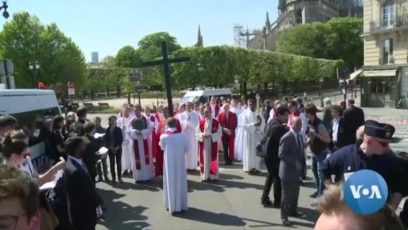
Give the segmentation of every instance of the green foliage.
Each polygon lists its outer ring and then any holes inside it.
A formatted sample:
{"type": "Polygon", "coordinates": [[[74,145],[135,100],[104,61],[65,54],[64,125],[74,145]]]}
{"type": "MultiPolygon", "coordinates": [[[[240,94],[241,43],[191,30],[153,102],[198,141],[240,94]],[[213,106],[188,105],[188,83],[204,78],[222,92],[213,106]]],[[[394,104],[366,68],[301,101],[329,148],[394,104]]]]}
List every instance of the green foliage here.
{"type": "Polygon", "coordinates": [[[13,15],[12,19],[4,24],[3,29],[0,33],[0,51],[2,58],[9,59],[14,63],[15,69],[14,73],[16,86],[20,88],[27,87],[34,87],[36,84],[34,75],[38,74],[38,80],[44,82],[49,86],[62,85],[66,85],[66,82],[71,81],[75,82],[78,89],[82,89],[85,84],[87,72],[84,55],[77,45],[59,29],[55,23],[47,25],[43,25],[37,17],[31,15],[27,12],[21,12],[13,15]],[[36,73],[29,69],[29,62],[35,62],[39,62],[40,68],[36,73]]]}
{"type": "Polygon", "coordinates": [[[121,48],[116,55],[114,63],[118,67],[133,68],[140,65],[141,63],[141,58],[139,54],[137,53],[135,48],[131,46],[128,45],[121,48]]]}
{"type": "Polygon", "coordinates": [[[320,77],[331,78],[336,76],[336,68],[344,64],[342,60],[336,60],[316,59],[309,57],[267,51],[255,50],[226,46],[204,47],[206,48],[194,47],[184,48],[173,53],[175,57],[187,56],[191,57],[191,61],[187,63],[172,64],[173,74],[172,83],[174,88],[179,89],[185,89],[198,85],[200,74],[204,86],[214,86],[227,87],[233,85],[236,74],[251,83],[255,83],[255,74],[259,72],[262,82],[271,82],[307,80],[317,81],[320,77]],[[204,71],[198,72],[198,63],[204,67],[204,71]]]}
{"type": "Polygon", "coordinates": [[[343,60],[346,66],[353,67],[358,67],[363,65],[363,52],[364,47],[363,42],[359,35],[360,35],[363,24],[363,20],[361,18],[347,17],[345,18],[334,18],[325,24],[321,23],[304,24],[283,32],[279,34],[279,41],[277,49],[279,52],[307,56],[315,58],[335,59],[339,59],[343,60]]]}
{"type": "Polygon", "coordinates": [[[133,70],[126,68],[89,68],[88,71],[89,72],[87,82],[87,90],[104,91],[108,87],[111,89],[115,88],[119,86],[121,87],[122,92],[130,92],[132,89],[132,83],[129,79],[129,74],[133,70]]]}
{"type": "Polygon", "coordinates": [[[150,61],[162,56],[162,51],[161,46],[163,41],[167,42],[168,53],[171,54],[175,51],[181,49],[181,46],[177,43],[177,39],[166,32],[158,32],[156,33],[150,34],[144,37],[138,42],[138,46],[137,51],[143,61],[150,61]]]}

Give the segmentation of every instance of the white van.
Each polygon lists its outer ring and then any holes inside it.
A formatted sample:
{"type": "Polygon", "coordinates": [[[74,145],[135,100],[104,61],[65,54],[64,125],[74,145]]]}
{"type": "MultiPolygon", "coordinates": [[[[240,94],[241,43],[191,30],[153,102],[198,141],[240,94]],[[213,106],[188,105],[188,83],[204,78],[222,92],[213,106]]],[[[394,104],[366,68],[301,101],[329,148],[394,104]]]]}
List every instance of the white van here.
{"type": "MultiPolygon", "coordinates": [[[[49,119],[54,116],[62,114],[61,113],[57,99],[54,90],[21,89],[0,89],[0,115],[12,115],[17,119],[19,128],[34,128],[35,122],[41,119],[49,119]]],[[[48,164],[45,154],[45,142],[41,142],[30,147],[31,153],[32,153],[31,157],[34,165],[38,171],[43,171],[48,164]]]]}
{"type": "Polygon", "coordinates": [[[184,103],[189,101],[193,102],[198,101],[202,103],[206,103],[210,101],[211,97],[219,97],[230,98],[232,97],[232,93],[230,89],[204,89],[206,90],[202,90],[190,91],[186,92],[181,101],[181,103],[184,103]]]}

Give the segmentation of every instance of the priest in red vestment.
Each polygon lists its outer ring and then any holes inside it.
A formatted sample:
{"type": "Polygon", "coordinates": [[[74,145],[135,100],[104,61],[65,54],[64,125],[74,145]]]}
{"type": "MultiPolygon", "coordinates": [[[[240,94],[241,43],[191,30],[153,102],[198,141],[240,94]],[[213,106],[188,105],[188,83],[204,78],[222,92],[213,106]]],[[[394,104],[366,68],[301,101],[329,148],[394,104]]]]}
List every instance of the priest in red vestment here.
{"type": "Polygon", "coordinates": [[[237,127],[237,122],[238,122],[236,114],[230,111],[230,106],[228,103],[224,103],[223,108],[223,112],[219,113],[218,120],[222,128],[222,137],[221,137],[224,153],[224,154],[225,165],[232,165],[233,160],[235,156],[234,155],[235,149],[234,151],[235,141],[235,131],[237,127]]]}
{"type": "Polygon", "coordinates": [[[131,122],[131,127],[128,131],[128,135],[133,141],[133,150],[135,162],[132,169],[133,177],[136,182],[143,181],[147,181],[153,178],[153,164],[149,150],[148,139],[151,132],[150,123],[148,119],[141,113],[141,106],[135,106],[135,116],[131,122]]]}
{"type": "MultiPolygon", "coordinates": [[[[156,157],[155,172],[155,176],[162,176],[163,174],[163,154],[164,154],[162,149],[161,149],[159,145],[159,141],[155,142],[157,143],[153,143],[156,145],[156,157]]],[[[167,118],[169,118],[169,114],[168,107],[164,107],[163,110],[163,118],[159,123],[157,130],[157,134],[158,140],[160,140],[160,136],[164,133],[167,128],[167,118]]],[[[181,125],[178,119],[176,119],[176,128],[177,128],[176,132],[182,132],[181,125]]]]}
{"type": "Polygon", "coordinates": [[[213,181],[218,180],[218,143],[221,137],[222,133],[221,127],[216,119],[212,118],[211,109],[207,107],[204,112],[205,118],[201,120],[197,128],[197,138],[199,142],[199,158],[201,177],[202,182],[213,181]]]}

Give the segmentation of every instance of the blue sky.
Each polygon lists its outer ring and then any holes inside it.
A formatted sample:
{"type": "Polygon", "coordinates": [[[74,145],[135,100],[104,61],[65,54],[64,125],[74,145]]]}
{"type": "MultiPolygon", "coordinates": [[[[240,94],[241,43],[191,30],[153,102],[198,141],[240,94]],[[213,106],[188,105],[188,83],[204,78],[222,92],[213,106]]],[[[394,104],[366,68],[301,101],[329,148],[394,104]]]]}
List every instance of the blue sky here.
{"type": "MultiPolygon", "coordinates": [[[[183,46],[196,44],[197,38],[197,28],[200,23],[205,46],[209,45],[234,44],[233,29],[234,24],[240,24],[251,29],[261,29],[265,22],[267,10],[272,23],[277,17],[277,8],[278,0],[151,0],[41,0],[8,0],[10,14],[23,10],[38,16],[43,23],[55,22],[64,33],[72,38],[80,47],[89,61],[91,57],[91,52],[98,51],[100,59],[107,55],[114,55],[123,45],[131,45],[136,46],[138,41],[144,36],[151,33],[162,31],[166,31],[177,38],[179,43],[183,46]]],[[[7,20],[0,18],[1,26],[7,20]]]]}

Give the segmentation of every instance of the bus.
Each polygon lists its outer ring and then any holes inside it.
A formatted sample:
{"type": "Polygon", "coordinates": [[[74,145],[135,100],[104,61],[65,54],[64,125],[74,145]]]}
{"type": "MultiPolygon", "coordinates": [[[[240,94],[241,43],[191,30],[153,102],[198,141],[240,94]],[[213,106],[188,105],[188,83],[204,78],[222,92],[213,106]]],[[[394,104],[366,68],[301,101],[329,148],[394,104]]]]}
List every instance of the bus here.
{"type": "MultiPolygon", "coordinates": [[[[0,89],[0,116],[5,115],[13,115],[18,121],[18,128],[29,132],[34,136],[38,134],[37,126],[36,122],[42,121],[48,125],[54,116],[61,115],[60,109],[56,95],[53,90],[25,89],[0,89]]],[[[44,140],[38,140],[37,142],[30,146],[31,154],[31,158],[35,167],[39,172],[43,171],[48,167],[49,163],[45,153],[45,144],[44,140]]]]}

